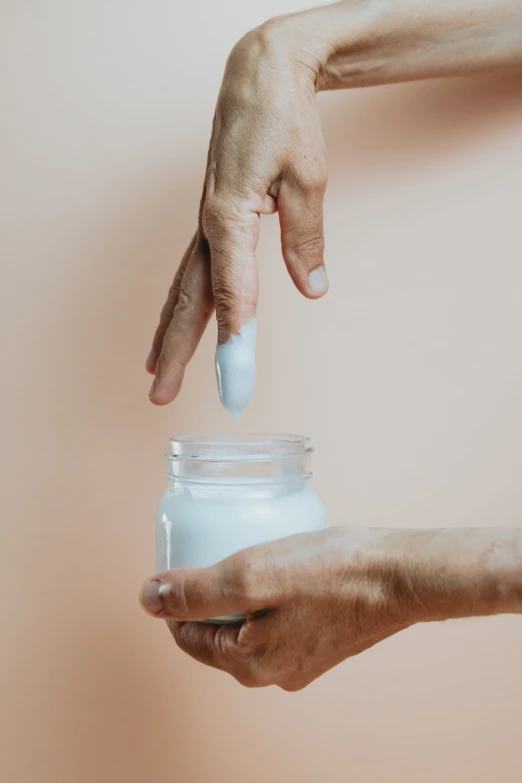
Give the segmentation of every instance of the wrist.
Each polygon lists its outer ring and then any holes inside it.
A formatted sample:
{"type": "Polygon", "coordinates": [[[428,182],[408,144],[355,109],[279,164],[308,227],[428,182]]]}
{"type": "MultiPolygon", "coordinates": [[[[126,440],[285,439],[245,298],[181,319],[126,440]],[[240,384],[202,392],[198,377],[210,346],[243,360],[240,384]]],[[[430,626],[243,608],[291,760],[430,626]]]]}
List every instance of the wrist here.
{"type": "Polygon", "coordinates": [[[522,536],[520,530],[505,528],[492,529],[470,528],[410,531],[403,531],[403,539],[391,557],[399,559],[401,583],[408,597],[409,606],[418,621],[428,621],[509,613],[522,613],[522,536]]]}
{"type": "Polygon", "coordinates": [[[463,0],[459,3],[449,0],[427,3],[422,0],[399,0],[393,3],[382,0],[346,0],[341,2],[270,20],[260,28],[275,39],[281,41],[294,60],[300,60],[313,74],[316,90],[388,84],[405,81],[467,74],[522,67],[522,4],[513,0],[463,0]]]}
{"type": "Polygon", "coordinates": [[[336,3],[270,19],[253,32],[255,36],[270,42],[272,50],[279,49],[286,59],[297,63],[309,71],[314,82],[316,91],[374,83],[370,75],[375,66],[374,58],[383,59],[379,54],[380,42],[387,36],[392,34],[397,42],[397,23],[392,19],[395,15],[382,0],[347,0],[336,3]]]}
{"type": "Polygon", "coordinates": [[[439,620],[510,613],[522,613],[522,530],[514,528],[495,528],[429,529],[425,530],[356,528],[344,526],[329,530],[328,541],[330,551],[338,553],[338,557],[333,557],[340,600],[345,596],[349,599],[355,587],[372,605],[398,626],[439,620]]]}

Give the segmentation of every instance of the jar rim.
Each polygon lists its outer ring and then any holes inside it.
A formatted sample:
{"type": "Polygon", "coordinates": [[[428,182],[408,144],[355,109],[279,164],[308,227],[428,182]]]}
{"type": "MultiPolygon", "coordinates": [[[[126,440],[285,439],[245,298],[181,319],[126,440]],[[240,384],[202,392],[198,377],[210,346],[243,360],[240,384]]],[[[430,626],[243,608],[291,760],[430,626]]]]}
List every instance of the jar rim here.
{"type": "Polygon", "coordinates": [[[270,433],[206,433],[202,434],[190,434],[178,436],[169,439],[169,452],[166,456],[168,460],[181,461],[218,462],[236,462],[253,461],[257,462],[292,459],[311,454],[313,450],[310,438],[302,435],[270,433]]]}

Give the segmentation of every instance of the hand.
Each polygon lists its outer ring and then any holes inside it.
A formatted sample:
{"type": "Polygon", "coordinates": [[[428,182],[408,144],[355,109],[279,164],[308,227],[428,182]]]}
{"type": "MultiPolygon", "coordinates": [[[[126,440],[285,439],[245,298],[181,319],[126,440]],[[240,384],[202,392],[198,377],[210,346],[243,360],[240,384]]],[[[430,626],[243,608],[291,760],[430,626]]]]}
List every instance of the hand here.
{"type": "Polygon", "coordinates": [[[233,49],[227,64],[216,108],[197,230],[182,260],[162,312],[146,367],[155,377],[150,394],[152,403],[163,405],[173,400],[180,390],[185,368],[195,351],[213,311],[217,309],[218,343],[223,344],[255,316],[258,294],[258,279],[255,256],[261,214],[279,213],[283,257],[295,285],[308,298],[318,298],[326,292],[328,284],[324,268],[322,206],[327,177],[326,156],[320,121],[315,100],[316,64],[312,53],[306,47],[300,47],[287,32],[287,24],[279,19],[251,32],[233,49]]]}
{"type": "Polygon", "coordinates": [[[414,622],[422,613],[406,580],[402,576],[397,558],[404,533],[345,528],[334,528],[326,531],[290,537],[242,551],[212,568],[193,571],[181,570],[166,572],[144,586],[141,603],[157,617],[169,618],[168,625],[179,647],[197,660],[230,673],[243,685],[254,687],[275,684],[288,691],[299,690],[344,659],[357,654],[414,622]],[[240,626],[203,624],[194,621],[230,613],[248,613],[248,619],[240,626]],[[386,547],[389,551],[385,560],[381,553],[386,547]],[[161,580],[161,600],[158,592],[161,580]]]}
{"type": "Polygon", "coordinates": [[[369,529],[341,527],[314,533],[298,535],[244,550],[208,569],[167,571],[144,583],[141,595],[142,606],[155,617],[166,619],[178,646],[198,661],[230,673],[243,685],[254,687],[275,684],[288,691],[299,690],[343,660],[357,654],[405,628],[419,622],[504,613],[522,613],[522,528],[405,530],[369,529]],[[247,620],[240,626],[202,624],[197,622],[213,616],[247,613],[247,620]]]}
{"type": "Polygon", "coordinates": [[[275,19],[250,32],[231,50],[216,108],[196,234],[185,253],[164,306],[146,367],[155,377],[150,394],[151,401],[161,406],[175,399],[180,389],[185,368],[196,348],[215,307],[218,321],[218,343],[224,343],[254,317],[259,294],[255,256],[261,214],[279,213],[283,257],[296,287],[309,299],[325,294],[328,284],[324,267],[322,205],[327,178],[326,153],[315,98],[316,91],[521,68],[522,48],[519,32],[522,24],[522,4],[513,0],[439,0],[430,4],[422,0],[399,0],[391,5],[374,0],[348,0],[275,19]]]}

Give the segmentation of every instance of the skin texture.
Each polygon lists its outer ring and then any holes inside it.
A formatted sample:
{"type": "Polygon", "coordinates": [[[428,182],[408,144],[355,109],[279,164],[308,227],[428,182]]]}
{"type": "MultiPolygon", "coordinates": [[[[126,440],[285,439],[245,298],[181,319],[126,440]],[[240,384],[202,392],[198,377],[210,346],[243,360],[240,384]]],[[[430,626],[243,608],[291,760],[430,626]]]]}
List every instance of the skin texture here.
{"type": "MultiPolygon", "coordinates": [[[[215,308],[218,322],[218,342],[223,343],[254,317],[259,293],[255,257],[261,215],[279,213],[283,258],[299,292],[313,300],[326,292],[322,206],[327,177],[326,153],[315,99],[317,91],[522,68],[522,2],[516,0],[350,0],[271,21],[248,33],[231,51],[217,103],[196,233],[183,258],[165,304],[146,367],[155,376],[149,397],[154,404],[168,404],[178,395],[186,367],[215,308]]],[[[155,617],[166,619],[178,645],[197,660],[226,671],[248,687],[275,684],[287,690],[298,690],[343,660],[418,622],[522,611],[522,531],[509,529],[408,531],[342,528],[291,538],[242,552],[207,570],[166,572],[145,583],[141,597],[144,608],[155,617]],[[249,618],[239,627],[198,624],[207,617],[246,612],[249,618]]]]}
{"type": "Polygon", "coordinates": [[[315,533],[298,535],[244,550],[208,569],[179,569],[158,574],[142,586],[141,604],[153,617],[165,619],[178,646],[198,661],[227,672],[247,687],[277,685],[288,691],[300,690],[342,661],[365,650],[415,623],[473,616],[522,612],[522,529],[391,530],[341,527],[315,533]],[[237,626],[198,623],[207,617],[248,612],[247,621],[237,626]]]}
{"type": "Polygon", "coordinates": [[[326,152],[316,101],[317,91],[522,67],[522,4],[517,0],[397,0],[351,0],[272,20],[247,34],[230,52],[216,106],[196,233],[183,258],[163,309],[145,368],[155,376],[150,393],[151,402],[160,405],[169,403],[179,394],[185,370],[216,307],[219,343],[223,343],[254,317],[259,294],[255,253],[260,228],[260,216],[279,212],[283,259],[298,290],[310,299],[322,297],[328,287],[325,269],[322,206],[327,180],[326,152]]]}

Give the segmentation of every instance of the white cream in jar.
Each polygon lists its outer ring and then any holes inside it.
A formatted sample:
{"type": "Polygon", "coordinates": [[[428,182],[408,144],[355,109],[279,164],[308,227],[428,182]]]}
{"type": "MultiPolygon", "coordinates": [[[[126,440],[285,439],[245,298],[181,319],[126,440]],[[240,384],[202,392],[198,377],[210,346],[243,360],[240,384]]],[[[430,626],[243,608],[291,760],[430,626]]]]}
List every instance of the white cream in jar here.
{"type": "MultiPolygon", "coordinates": [[[[325,513],[323,505],[311,486],[311,443],[308,438],[290,435],[230,435],[181,436],[170,440],[170,451],[167,455],[170,464],[169,487],[158,507],[156,521],[156,570],[160,571],[181,567],[207,567],[244,548],[298,533],[315,531],[325,528],[325,513]]],[[[211,622],[235,622],[244,618],[238,615],[210,619],[211,622]]]]}

